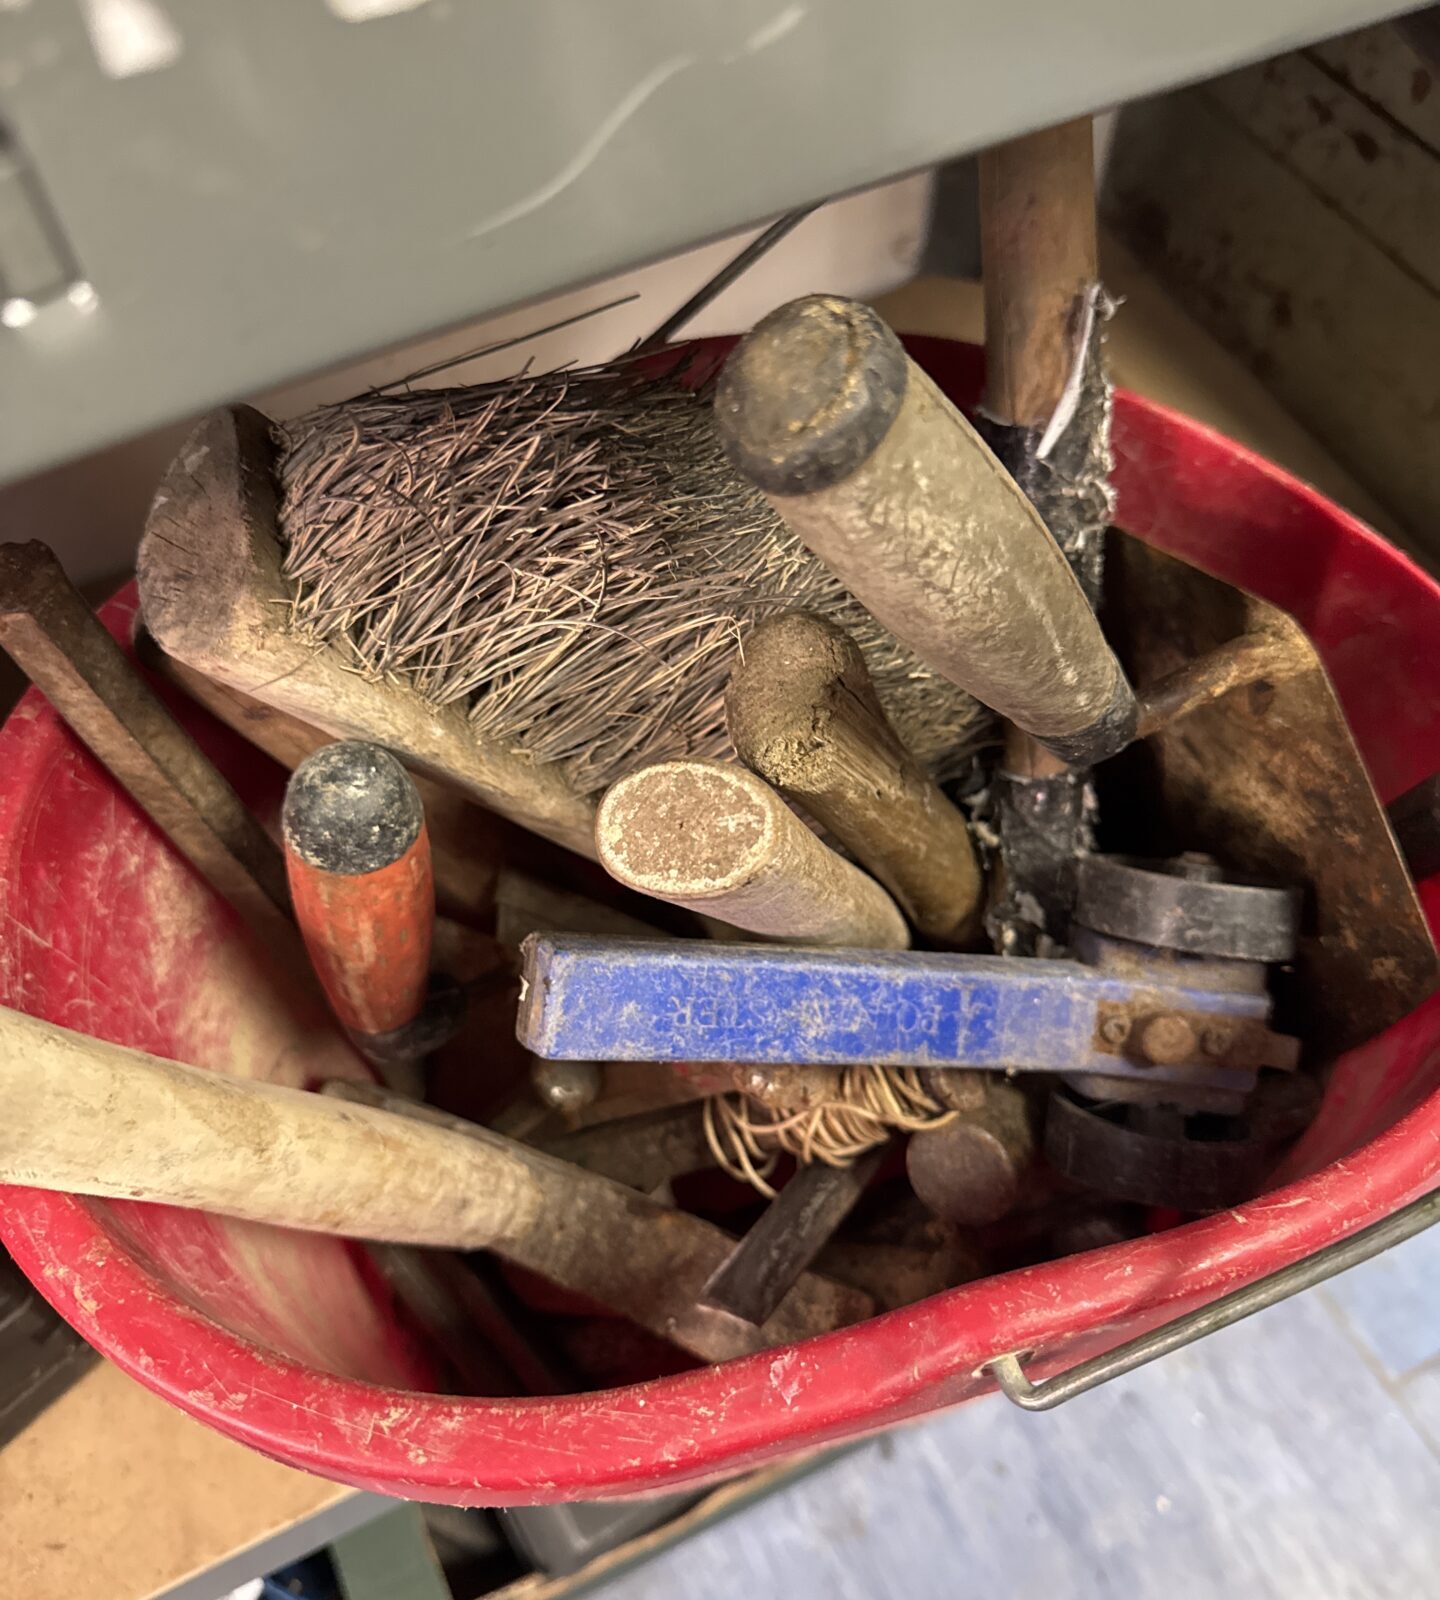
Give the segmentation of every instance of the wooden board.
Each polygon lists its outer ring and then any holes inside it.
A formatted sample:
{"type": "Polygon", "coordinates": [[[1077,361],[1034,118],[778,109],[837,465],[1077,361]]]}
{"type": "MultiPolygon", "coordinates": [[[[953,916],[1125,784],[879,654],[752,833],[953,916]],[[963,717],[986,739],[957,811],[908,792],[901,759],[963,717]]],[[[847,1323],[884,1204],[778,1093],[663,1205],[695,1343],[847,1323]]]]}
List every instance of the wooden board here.
{"type": "Polygon", "coordinates": [[[1433,469],[1440,410],[1440,227],[1440,95],[1431,69],[1397,29],[1385,27],[1277,59],[1123,111],[1113,148],[1103,207],[1109,224],[1204,327],[1240,358],[1394,516],[1429,557],[1440,558],[1440,479],[1433,469]]]}
{"type": "MultiPolygon", "coordinates": [[[[1124,300],[1107,333],[1107,354],[1114,381],[1212,426],[1288,469],[1398,542],[1403,531],[1380,503],[1252,373],[1167,292],[1156,277],[1116,238],[1106,235],[1101,240],[1101,270],[1108,288],[1124,300]]],[[[897,330],[981,342],[984,330],[983,297],[979,283],[940,277],[923,277],[875,302],[878,309],[897,330]]]]}
{"type": "Polygon", "coordinates": [[[105,1363],[84,1378],[0,1453],[0,1551],[4,1551],[2,1589],[6,1595],[63,1596],[65,1600],[145,1600],[304,1519],[353,1497],[354,1490],[286,1468],[219,1435],[143,1389],[113,1366],[105,1363]]]}

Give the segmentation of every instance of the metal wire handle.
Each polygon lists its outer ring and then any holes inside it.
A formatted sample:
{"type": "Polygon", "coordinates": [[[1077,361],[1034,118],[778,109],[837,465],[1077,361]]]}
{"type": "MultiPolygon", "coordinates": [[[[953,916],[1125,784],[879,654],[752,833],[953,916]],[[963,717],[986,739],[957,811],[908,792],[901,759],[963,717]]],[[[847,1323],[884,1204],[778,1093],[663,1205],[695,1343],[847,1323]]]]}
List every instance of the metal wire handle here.
{"type": "Polygon", "coordinates": [[[744,247],[656,329],[636,346],[633,355],[647,354],[664,347],[680,330],[752,265],[817,209],[822,202],[816,202],[783,215],[744,247]]]}
{"type": "Polygon", "coordinates": [[[1021,1351],[994,1357],[977,1369],[977,1374],[991,1373],[1008,1400],[1026,1411],[1045,1411],[1317,1285],[1398,1245],[1440,1222],[1440,1191],[1438,1187],[1389,1216],[1284,1268],[1053,1377],[1035,1383],[1026,1375],[1022,1363],[1033,1352],[1021,1351]]]}

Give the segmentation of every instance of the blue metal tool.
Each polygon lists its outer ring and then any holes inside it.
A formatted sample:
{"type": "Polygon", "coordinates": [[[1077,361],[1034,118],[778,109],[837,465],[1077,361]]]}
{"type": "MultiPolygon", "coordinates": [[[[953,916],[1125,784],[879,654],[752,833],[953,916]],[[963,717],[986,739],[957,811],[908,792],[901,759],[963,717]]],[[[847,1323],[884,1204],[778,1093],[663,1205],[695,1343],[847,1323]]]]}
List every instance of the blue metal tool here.
{"type": "Polygon", "coordinates": [[[1102,938],[1087,945],[1090,962],[723,944],[704,941],[650,941],[538,934],[526,940],[518,1036],[535,1055],[560,1059],[852,1064],[971,1068],[1097,1075],[1245,1091],[1261,1065],[1294,1066],[1295,1042],[1268,1031],[1269,1001],[1261,983],[1226,987],[1222,969],[1250,965],[1170,958],[1168,966],[1104,970],[1116,945],[1102,938]]]}

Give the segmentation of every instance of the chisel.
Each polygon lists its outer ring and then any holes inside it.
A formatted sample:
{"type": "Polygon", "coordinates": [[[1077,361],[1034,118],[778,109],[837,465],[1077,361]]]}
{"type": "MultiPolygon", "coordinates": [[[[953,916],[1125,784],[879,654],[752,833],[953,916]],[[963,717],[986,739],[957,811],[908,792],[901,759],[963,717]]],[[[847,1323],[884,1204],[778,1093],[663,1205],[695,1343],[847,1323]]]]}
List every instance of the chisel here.
{"type": "Polygon", "coordinates": [[[351,740],[325,745],[298,765],[288,782],[282,814],[284,852],[293,905],[311,962],[335,1014],[368,1059],[397,1078],[396,1087],[410,1087],[418,1062],[447,1039],[462,1018],[459,991],[451,985],[427,1002],[436,906],[429,841],[421,797],[405,768],[386,750],[369,742],[351,740]]]}

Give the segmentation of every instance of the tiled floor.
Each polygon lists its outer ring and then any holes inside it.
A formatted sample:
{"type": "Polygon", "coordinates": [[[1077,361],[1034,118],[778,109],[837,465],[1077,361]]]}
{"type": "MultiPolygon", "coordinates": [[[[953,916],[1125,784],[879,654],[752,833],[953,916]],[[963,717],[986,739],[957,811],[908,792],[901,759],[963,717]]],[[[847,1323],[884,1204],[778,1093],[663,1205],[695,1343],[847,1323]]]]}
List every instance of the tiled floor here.
{"type": "Polygon", "coordinates": [[[1440,1228],[1331,1283],[1047,1415],[1024,1415],[996,1397],[876,1442],[598,1591],[603,1600],[771,1600],[963,1600],[1088,1600],[1092,1597],[1297,1600],[1420,1600],[1440,1594],[1440,1228]]]}

